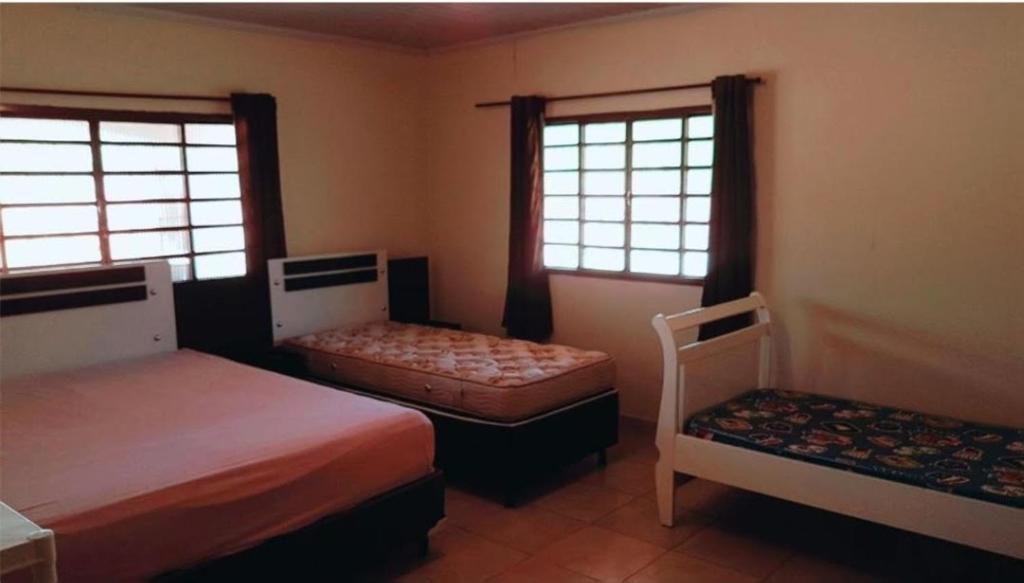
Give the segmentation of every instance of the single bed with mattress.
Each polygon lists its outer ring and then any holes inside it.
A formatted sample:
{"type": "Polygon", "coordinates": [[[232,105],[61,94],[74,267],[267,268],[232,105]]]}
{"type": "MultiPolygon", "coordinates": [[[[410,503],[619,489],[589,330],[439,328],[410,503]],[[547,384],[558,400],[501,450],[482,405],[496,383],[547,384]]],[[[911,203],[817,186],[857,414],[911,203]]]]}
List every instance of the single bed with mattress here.
{"type": "MultiPolygon", "coordinates": [[[[171,292],[166,265],[146,264],[140,285],[151,290],[126,304],[121,293],[71,298],[72,308],[54,313],[54,289],[39,308],[11,308],[10,300],[26,301],[39,292],[24,279],[47,275],[8,276],[22,280],[4,288],[4,381],[2,407],[3,501],[56,534],[58,571],[62,581],[135,581],[175,572],[181,579],[211,579],[193,575],[242,557],[260,559],[262,548],[284,548],[281,542],[311,532],[370,538],[389,529],[420,541],[443,514],[443,490],[433,464],[433,430],[428,418],[415,410],[339,391],[190,350],[174,350],[173,320],[167,336],[152,335],[152,323],[166,319],[168,306],[144,306],[171,292]],[[76,326],[61,328],[60,321],[84,318],[117,329],[137,344],[152,343],[148,353],[117,361],[104,352],[80,355],[81,364],[47,372],[34,363],[10,359],[27,341],[57,351],[88,335],[101,336],[106,332],[76,326]],[[358,513],[364,526],[368,507],[377,524],[370,531],[352,532],[344,518],[358,513]],[[408,508],[414,498],[421,506],[408,508]],[[333,530],[321,527],[331,520],[333,530]]],[[[66,286],[83,295],[82,285],[110,289],[112,267],[82,272],[77,282],[38,283],[37,287],[66,286]]],[[[314,563],[303,558],[276,556],[272,563],[296,574],[314,563]]],[[[307,537],[290,549],[331,543],[307,537]]],[[[221,569],[214,578],[237,577],[239,572],[221,569]]],[[[327,571],[331,557],[316,557],[327,571]]],[[[334,553],[348,552],[341,539],[334,553]]]]}
{"type": "Polygon", "coordinates": [[[859,401],[773,388],[770,316],[763,298],[755,292],[747,298],[669,316],[656,315],[652,322],[662,344],[663,384],[656,441],[660,455],[655,470],[659,520],[668,527],[675,522],[675,488],[679,474],[694,476],[1022,559],[1024,550],[1024,428],[993,425],[859,401]],[[735,383],[687,385],[686,366],[700,360],[754,344],[760,353],[756,387],[735,383]],[[680,333],[712,322],[753,312],[752,324],[713,338],[680,344],[680,333]]]}
{"type": "Polygon", "coordinates": [[[462,331],[386,321],[378,321],[291,338],[283,342],[287,348],[303,355],[311,372],[319,376],[475,416],[502,421],[520,420],[609,390],[614,382],[614,364],[608,354],[559,345],[542,344],[462,331]]]}
{"type": "Polygon", "coordinates": [[[387,321],[388,309],[386,258],[382,251],[270,260],[269,267],[275,339],[282,350],[297,356],[300,375],[346,390],[368,394],[418,408],[434,422],[437,445],[437,464],[449,474],[496,478],[510,504],[517,490],[532,476],[549,468],[596,452],[603,464],[605,449],[617,441],[618,395],[614,388],[614,362],[606,353],[552,344],[542,344],[462,331],[387,321]]]}

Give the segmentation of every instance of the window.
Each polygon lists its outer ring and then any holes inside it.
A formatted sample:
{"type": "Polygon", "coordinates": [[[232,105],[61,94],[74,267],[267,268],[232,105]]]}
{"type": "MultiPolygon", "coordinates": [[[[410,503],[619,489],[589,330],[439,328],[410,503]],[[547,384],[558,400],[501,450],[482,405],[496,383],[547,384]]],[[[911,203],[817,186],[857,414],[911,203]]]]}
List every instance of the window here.
{"type": "Polygon", "coordinates": [[[112,264],[167,259],[175,281],[241,276],[246,273],[245,238],[234,126],[226,116],[58,110],[47,108],[6,108],[0,126],[0,269],[14,271],[65,266],[112,264]]]}
{"type": "Polygon", "coordinates": [[[621,274],[628,277],[702,279],[707,272],[710,207],[713,120],[708,108],[666,112],[549,120],[543,133],[544,196],[544,264],[548,269],[597,274],[621,274]]]}

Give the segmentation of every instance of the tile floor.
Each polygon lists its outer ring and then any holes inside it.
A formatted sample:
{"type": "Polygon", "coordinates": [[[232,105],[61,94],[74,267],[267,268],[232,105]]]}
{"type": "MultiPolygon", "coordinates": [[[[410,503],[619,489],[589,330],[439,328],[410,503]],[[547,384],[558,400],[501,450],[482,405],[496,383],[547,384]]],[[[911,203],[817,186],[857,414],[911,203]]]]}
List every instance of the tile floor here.
{"type": "Polygon", "coordinates": [[[619,444],[609,452],[609,465],[600,469],[592,458],[570,467],[528,492],[520,506],[508,510],[497,499],[454,484],[447,489],[447,517],[431,534],[431,550],[426,558],[396,557],[359,575],[362,581],[393,580],[407,582],[636,582],[697,582],[736,583],[906,581],[1024,581],[1024,563],[1006,558],[699,480],[688,481],[678,489],[679,518],[673,530],[658,525],[653,482],[653,465],[657,455],[653,445],[653,425],[623,418],[619,444]]]}

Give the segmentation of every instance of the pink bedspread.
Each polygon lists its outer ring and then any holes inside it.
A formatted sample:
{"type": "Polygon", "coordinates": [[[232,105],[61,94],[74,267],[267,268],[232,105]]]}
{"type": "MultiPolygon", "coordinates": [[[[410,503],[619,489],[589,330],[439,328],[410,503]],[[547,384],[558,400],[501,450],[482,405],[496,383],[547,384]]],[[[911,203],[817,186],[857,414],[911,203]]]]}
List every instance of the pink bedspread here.
{"type": "Polygon", "coordinates": [[[416,411],[311,384],[184,349],[170,354],[5,382],[2,395],[2,471],[0,497],[39,525],[55,530],[61,582],[136,580],[247,548],[276,535],[289,532],[427,474],[432,470],[433,440],[431,423],[416,411]]]}

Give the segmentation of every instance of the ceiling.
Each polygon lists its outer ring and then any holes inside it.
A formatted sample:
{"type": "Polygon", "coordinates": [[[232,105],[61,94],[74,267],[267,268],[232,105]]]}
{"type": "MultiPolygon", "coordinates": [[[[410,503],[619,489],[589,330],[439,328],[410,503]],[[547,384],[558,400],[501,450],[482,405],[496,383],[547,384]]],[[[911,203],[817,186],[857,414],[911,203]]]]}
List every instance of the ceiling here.
{"type": "Polygon", "coordinates": [[[666,3],[148,3],[133,5],[140,10],[208,19],[344,38],[351,38],[418,50],[434,50],[504,36],[672,6],[666,3]]]}

